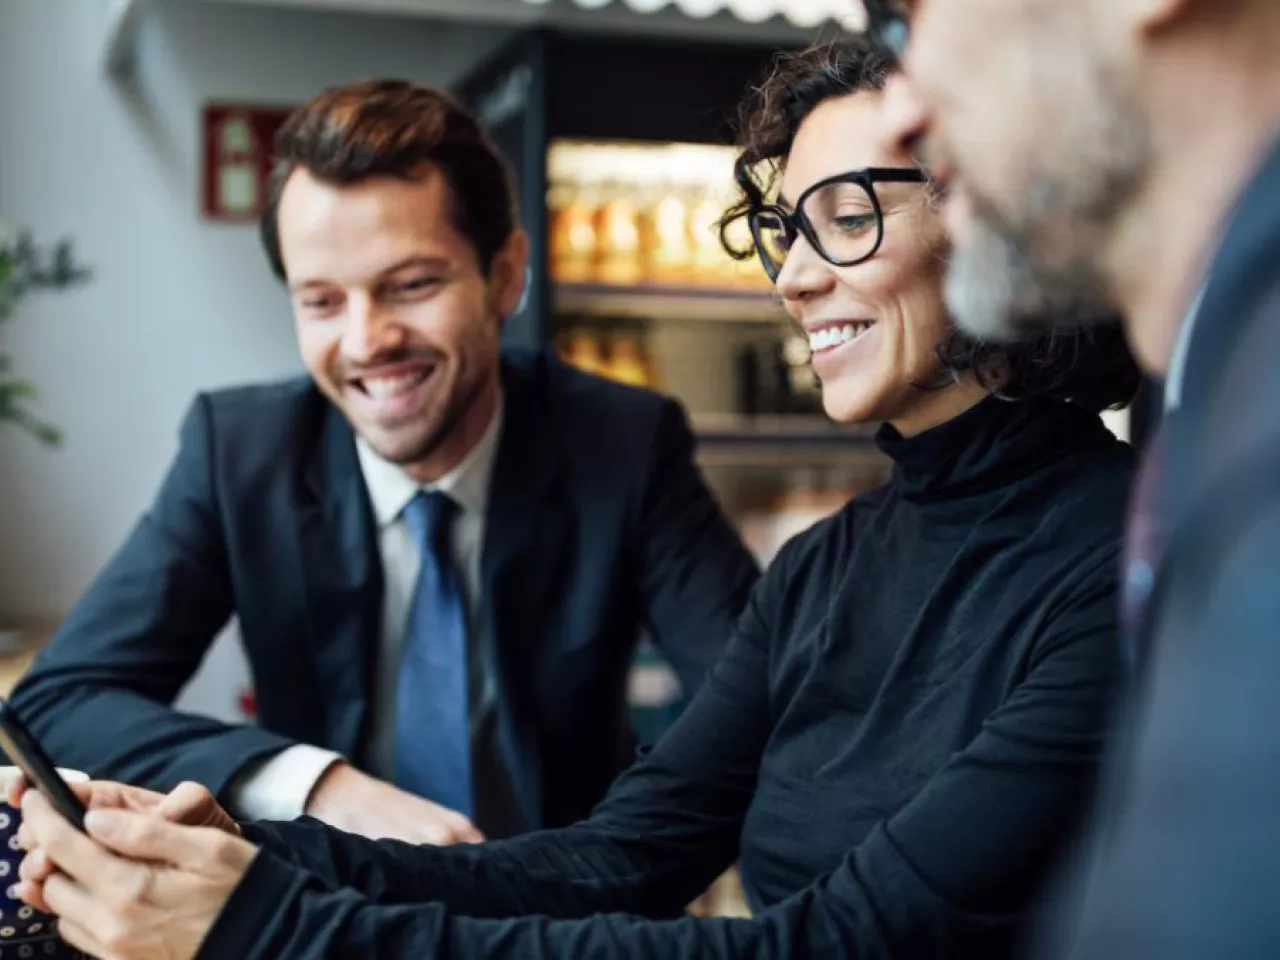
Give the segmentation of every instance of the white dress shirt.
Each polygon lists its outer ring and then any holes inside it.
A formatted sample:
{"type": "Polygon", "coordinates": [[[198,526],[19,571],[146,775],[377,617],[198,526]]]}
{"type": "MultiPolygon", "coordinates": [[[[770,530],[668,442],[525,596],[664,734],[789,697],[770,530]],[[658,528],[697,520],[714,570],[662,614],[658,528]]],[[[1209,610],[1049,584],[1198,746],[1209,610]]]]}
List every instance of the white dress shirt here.
{"type": "MultiPolygon", "coordinates": [[[[422,556],[402,516],[405,506],[421,491],[442,491],[460,506],[450,531],[452,554],[463,581],[471,638],[485,636],[484,611],[481,601],[481,556],[492,476],[502,430],[503,413],[501,397],[492,421],[479,442],[456,468],[435,483],[421,485],[397,466],[381,459],[363,439],[357,439],[358,457],[377,525],[384,582],[383,610],[374,679],[373,720],[367,751],[370,771],[389,782],[394,772],[397,682],[407,623],[422,556]]],[[[301,816],[316,784],[332,764],[344,759],[338,753],[308,745],[294,745],[244,773],[233,786],[229,800],[234,813],[247,819],[288,820],[301,816]]],[[[492,678],[484,677],[484,690],[472,703],[473,731],[476,716],[493,702],[492,678]]]]}

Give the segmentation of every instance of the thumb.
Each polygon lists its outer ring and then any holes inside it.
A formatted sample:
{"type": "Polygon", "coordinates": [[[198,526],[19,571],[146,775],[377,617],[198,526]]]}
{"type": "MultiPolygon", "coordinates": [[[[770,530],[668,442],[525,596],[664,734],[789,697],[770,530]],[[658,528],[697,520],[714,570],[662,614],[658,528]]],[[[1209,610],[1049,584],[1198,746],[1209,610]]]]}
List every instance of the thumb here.
{"type": "Polygon", "coordinates": [[[207,851],[201,840],[209,831],[196,827],[173,823],[150,814],[144,814],[118,809],[93,809],[85,817],[85,827],[90,836],[105,847],[131,860],[159,862],[181,866],[186,864],[197,865],[203,861],[207,851]]]}
{"type": "Polygon", "coordinates": [[[210,793],[203,787],[193,782],[183,782],[171,791],[158,805],[156,812],[166,820],[176,824],[197,825],[207,825],[216,806],[216,802],[210,793]]]}

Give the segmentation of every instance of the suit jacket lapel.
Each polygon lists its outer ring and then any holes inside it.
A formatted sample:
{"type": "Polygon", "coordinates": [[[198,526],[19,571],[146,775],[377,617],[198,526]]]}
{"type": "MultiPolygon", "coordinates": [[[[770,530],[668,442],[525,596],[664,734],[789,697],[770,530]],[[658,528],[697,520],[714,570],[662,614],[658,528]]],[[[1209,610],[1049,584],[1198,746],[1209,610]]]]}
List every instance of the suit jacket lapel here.
{"type": "Polygon", "coordinates": [[[298,517],[298,533],[304,594],[324,720],[327,746],[358,762],[365,732],[370,680],[378,645],[383,580],[374,519],[357,458],[353,432],[341,413],[324,401],[317,443],[306,467],[298,517]]]}
{"type": "Polygon", "coordinates": [[[504,365],[504,429],[492,479],[482,564],[491,637],[491,662],[495,666],[499,691],[500,733],[518,800],[532,825],[541,821],[540,761],[537,742],[535,670],[539,638],[545,636],[544,624],[563,569],[572,520],[554,484],[561,470],[558,447],[541,394],[528,371],[504,365]]]}
{"type": "Polygon", "coordinates": [[[1279,139],[1234,207],[1213,261],[1191,334],[1182,385],[1180,408],[1167,418],[1159,510],[1172,542],[1166,543],[1156,568],[1155,587],[1144,624],[1144,646],[1158,627],[1156,612],[1164,607],[1176,564],[1203,551],[1195,541],[1195,531],[1184,529],[1185,514],[1197,500],[1216,461],[1215,451],[1221,434],[1236,427],[1213,416],[1215,398],[1232,351],[1256,316],[1260,298],[1275,280],[1272,265],[1280,233],[1276,226],[1276,213],[1280,208],[1280,143],[1279,139]]]}
{"type": "Polygon", "coordinates": [[[1187,426],[1196,433],[1210,425],[1192,421],[1208,407],[1208,394],[1214,390],[1232,347],[1240,341],[1243,328],[1255,319],[1259,300],[1274,283],[1274,249],[1280,238],[1275,219],[1280,208],[1280,140],[1277,141],[1234,207],[1213,262],[1189,346],[1183,383],[1182,407],[1188,411],[1187,426]]]}

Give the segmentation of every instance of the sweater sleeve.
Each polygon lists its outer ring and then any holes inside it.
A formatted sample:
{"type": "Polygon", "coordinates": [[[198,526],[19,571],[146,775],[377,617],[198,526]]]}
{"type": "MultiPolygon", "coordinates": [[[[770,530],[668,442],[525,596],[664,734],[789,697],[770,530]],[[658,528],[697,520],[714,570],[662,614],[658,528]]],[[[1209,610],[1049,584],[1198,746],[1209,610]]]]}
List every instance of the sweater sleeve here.
{"type": "Polygon", "coordinates": [[[625,774],[589,819],[573,826],[480,845],[431,848],[390,841],[373,841],[337,832],[314,820],[244,826],[245,836],[284,862],[311,873],[324,888],[358,888],[371,905],[434,901],[466,915],[499,917],[535,913],[567,918],[618,911],[647,916],[676,915],[732,863],[737,853],[743,818],[754,794],[761,754],[769,732],[767,656],[762,646],[764,625],[757,596],[741,616],[738,630],[722,660],[673,728],[625,774]]]}
{"type": "MultiPolygon", "coordinates": [[[[1045,630],[1021,681],[970,742],[899,813],[875,826],[839,867],[796,895],[751,919],[681,919],[657,921],[622,912],[569,919],[545,916],[493,917],[464,916],[441,888],[436,851],[403,852],[402,877],[419,870],[434,878],[429,888],[400,889],[438,902],[390,905],[379,894],[339,888],[270,848],[257,859],[208,937],[202,957],[272,958],[371,956],[463,960],[630,958],[637,960],[806,960],[839,956],[884,960],[922,956],[979,956],[1007,951],[1018,932],[1027,885],[1057,853],[1093,781],[1116,685],[1122,674],[1115,642],[1113,570],[1105,568],[1045,630]],[[259,904],[272,904],[270,913],[254,912],[259,904]]],[[[594,870],[567,855],[563,863],[585,888],[594,870]]],[[[654,869],[665,883],[674,876],[657,860],[630,862],[637,870],[654,869]]],[[[504,861],[512,876],[528,871],[520,857],[504,861]]],[[[597,909],[628,910],[622,900],[597,903],[597,909]]],[[[470,882],[463,871],[453,871],[460,883],[470,882]]]]}

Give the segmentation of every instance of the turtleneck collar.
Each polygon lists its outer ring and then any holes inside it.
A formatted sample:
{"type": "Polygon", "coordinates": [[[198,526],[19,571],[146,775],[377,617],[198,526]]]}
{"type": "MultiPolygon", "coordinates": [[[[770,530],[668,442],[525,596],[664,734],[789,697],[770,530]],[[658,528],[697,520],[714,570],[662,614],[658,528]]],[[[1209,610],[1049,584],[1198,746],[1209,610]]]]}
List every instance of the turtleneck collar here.
{"type": "Polygon", "coordinates": [[[923,503],[960,498],[995,490],[1024,478],[1043,466],[1109,434],[1098,415],[1074,404],[1044,399],[1005,401],[991,395],[963,413],[914,437],[906,438],[887,423],[876,434],[876,445],[895,462],[892,483],[908,501],[923,503]]]}

